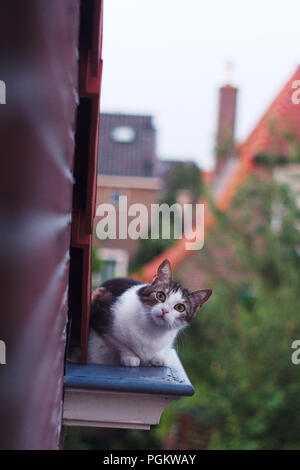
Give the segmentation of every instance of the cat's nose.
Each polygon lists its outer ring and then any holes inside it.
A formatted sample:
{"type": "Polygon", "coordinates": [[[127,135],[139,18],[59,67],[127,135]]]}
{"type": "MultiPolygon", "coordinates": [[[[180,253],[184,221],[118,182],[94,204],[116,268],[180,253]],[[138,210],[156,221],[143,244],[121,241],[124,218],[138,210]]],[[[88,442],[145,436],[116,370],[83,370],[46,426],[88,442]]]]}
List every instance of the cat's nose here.
{"type": "Polygon", "coordinates": [[[166,314],[169,313],[169,310],[165,309],[167,308],[163,308],[161,309],[162,313],[162,314],[166,314]]]}

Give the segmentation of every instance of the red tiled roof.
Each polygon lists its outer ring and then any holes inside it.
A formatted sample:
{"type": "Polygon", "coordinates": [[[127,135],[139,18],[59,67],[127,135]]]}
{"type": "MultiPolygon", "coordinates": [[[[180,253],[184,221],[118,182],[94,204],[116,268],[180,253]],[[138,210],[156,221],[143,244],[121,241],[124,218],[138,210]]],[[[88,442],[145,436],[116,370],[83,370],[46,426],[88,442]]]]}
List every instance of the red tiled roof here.
{"type": "Polygon", "coordinates": [[[300,79],[300,66],[299,66],[278,95],[268,109],[249,136],[238,148],[241,157],[244,161],[249,162],[260,152],[273,150],[276,144],[278,152],[286,153],[286,144],[283,139],[272,135],[270,127],[274,122],[277,131],[287,131],[292,133],[298,142],[300,142],[300,105],[292,103],[292,94],[296,91],[292,86],[293,82],[300,79]]]}
{"type": "MultiPolygon", "coordinates": [[[[297,105],[292,102],[292,96],[295,90],[292,86],[293,82],[300,79],[300,66],[298,66],[295,72],[275,99],[257,125],[246,140],[238,147],[239,157],[238,165],[232,169],[232,172],[221,191],[218,192],[215,202],[218,209],[223,211],[227,210],[237,190],[242,184],[253,167],[253,159],[257,154],[265,151],[276,150],[278,152],[286,152],[286,144],[282,139],[273,135],[270,126],[274,122],[277,131],[285,131],[292,132],[298,143],[300,143],[300,103],[297,105]]],[[[185,246],[186,241],[184,238],[176,243],[143,267],[141,275],[142,280],[149,282],[153,277],[160,262],[167,257],[171,263],[174,270],[186,257],[193,254],[193,251],[186,251],[185,246]]],[[[199,201],[205,204],[205,237],[215,224],[215,220],[208,207],[207,201],[199,201]]]]}

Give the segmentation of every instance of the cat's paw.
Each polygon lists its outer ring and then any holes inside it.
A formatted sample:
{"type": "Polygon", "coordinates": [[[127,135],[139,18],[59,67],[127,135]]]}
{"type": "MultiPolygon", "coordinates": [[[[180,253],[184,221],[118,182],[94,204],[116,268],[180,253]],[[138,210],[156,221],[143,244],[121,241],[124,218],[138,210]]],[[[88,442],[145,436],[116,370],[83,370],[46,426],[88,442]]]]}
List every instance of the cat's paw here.
{"type": "Polygon", "coordinates": [[[123,366],[132,367],[138,367],[140,364],[140,360],[138,357],[134,356],[122,356],[121,359],[121,363],[123,366]]]}
{"type": "Polygon", "coordinates": [[[165,356],[161,355],[156,355],[158,356],[154,356],[151,360],[151,364],[154,366],[167,366],[167,358],[165,356]]]}

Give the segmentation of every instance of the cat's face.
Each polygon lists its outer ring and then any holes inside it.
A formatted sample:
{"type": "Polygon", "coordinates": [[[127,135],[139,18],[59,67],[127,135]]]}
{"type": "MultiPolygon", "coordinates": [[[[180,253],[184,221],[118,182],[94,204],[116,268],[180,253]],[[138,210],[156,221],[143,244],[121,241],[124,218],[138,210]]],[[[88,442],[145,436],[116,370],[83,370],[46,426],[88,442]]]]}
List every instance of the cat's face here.
{"type": "Polygon", "coordinates": [[[190,292],[172,279],[171,267],[169,261],[165,260],[159,267],[156,274],[153,279],[152,283],[142,289],[139,295],[142,302],[146,307],[146,309],[152,321],[159,327],[170,329],[180,329],[191,321],[195,315],[196,311],[208,300],[212,292],[209,288],[194,292],[190,292]]]}

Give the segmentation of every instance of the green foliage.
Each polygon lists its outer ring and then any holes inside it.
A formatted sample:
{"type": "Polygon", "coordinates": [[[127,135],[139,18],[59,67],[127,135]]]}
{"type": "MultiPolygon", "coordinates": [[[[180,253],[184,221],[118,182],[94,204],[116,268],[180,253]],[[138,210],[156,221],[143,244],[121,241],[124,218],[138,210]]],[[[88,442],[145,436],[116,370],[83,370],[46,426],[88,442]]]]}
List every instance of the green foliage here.
{"type": "Polygon", "coordinates": [[[210,449],[295,449],[300,447],[300,395],[299,368],[291,362],[291,343],[300,337],[299,313],[300,309],[300,285],[299,232],[295,227],[299,214],[287,189],[255,178],[250,178],[247,185],[238,193],[233,206],[227,215],[216,213],[219,218],[219,224],[205,246],[212,265],[212,276],[213,296],[200,312],[192,328],[186,330],[181,358],[197,391],[194,397],[182,400],[176,405],[177,415],[183,411],[193,414],[196,421],[209,423],[211,430],[210,449]],[[233,261],[222,271],[214,268],[222,263],[222,258],[215,259],[214,252],[216,241],[223,246],[224,252],[230,251],[233,261]],[[273,231],[270,222],[278,203],[283,210],[280,230],[273,231]]]}
{"type": "Polygon", "coordinates": [[[108,451],[119,450],[157,450],[161,449],[160,441],[153,430],[149,431],[125,430],[98,428],[67,427],[65,430],[64,446],[64,450],[104,450],[108,451]]]}
{"type": "Polygon", "coordinates": [[[261,166],[272,168],[278,165],[284,165],[289,163],[294,164],[298,164],[300,161],[300,146],[297,138],[294,133],[287,129],[283,130],[278,127],[278,123],[272,118],[269,122],[269,132],[272,137],[272,149],[267,152],[261,152],[256,155],[254,159],[255,164],[261,166]]]}
{"type": "Polygon", "coordinates": [[[173,169],[168,177],[166,193],[163,196],[161,201],[171,205],[176,202],[177,198],[177,192],[182,189],[191,190],[193,202],[197,202],[202,193],[203,187],[201,176],[201,173],[198,166],[194,163],[191,162],[189,165],[177,166],[173,169]]]}
{"type": "Polygon", "coordinates": [[[91,262],[92,268],[92,272],[99,272],[101,269],[103,263],[102,262],[98,254],[98,252],[93,246],[92,248],[92,257],[91,262]]]}

